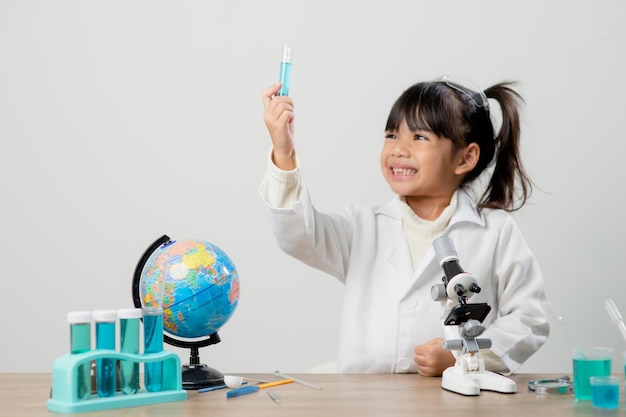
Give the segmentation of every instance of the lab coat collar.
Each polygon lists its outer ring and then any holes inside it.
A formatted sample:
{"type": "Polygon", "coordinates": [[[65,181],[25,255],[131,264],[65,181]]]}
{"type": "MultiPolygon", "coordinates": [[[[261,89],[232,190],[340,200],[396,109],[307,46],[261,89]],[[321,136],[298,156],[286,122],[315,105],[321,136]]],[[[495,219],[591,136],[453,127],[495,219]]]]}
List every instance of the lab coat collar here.
{"type": "Polygon", "coordinates": [[[463,222],[469,222],[474,223],[480,226],[485,226],[485,219],[478,211],[476,203],[465,189],[459,189],[458,194],[458,203],[456,212],[452,216],[449,224],[444,233],[445,233],[455,224],[463,222]]]}
{"type": "MultiPolygon", "coordinates": [[[[471,222],[484,227],[485,222],[483,217],[478,212],[476,203],[465,189],[458,189],[458,202],[456,210],[452,215],[450,222],[444,233],[444,234],[455,224],[463,222],[471,222]]],[[[402,215],[399,203],[401,196],[395,196],[391,201],[377,209],[376,213],[389,216],[399,221],[402,221],[402,215]]]]}

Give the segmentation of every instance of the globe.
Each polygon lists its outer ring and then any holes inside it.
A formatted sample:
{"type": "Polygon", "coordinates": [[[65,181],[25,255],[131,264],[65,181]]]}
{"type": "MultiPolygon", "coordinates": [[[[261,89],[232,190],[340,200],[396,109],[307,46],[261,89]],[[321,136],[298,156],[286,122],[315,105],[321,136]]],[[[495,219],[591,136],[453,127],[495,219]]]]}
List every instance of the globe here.
{"type": "Polygon", "coordinates": [[[157,306],[162,302],[163,312],[163,323],[165,331],[173,335],[185,338],[198,338],[214,334],[230,319],[238,305],[240,286],[238,273],[230,258],[217,246],[207,241],[191,239],[178,241],[170,241],[152,253],[143,267],[139,288],[143,306],[157,306]]]}

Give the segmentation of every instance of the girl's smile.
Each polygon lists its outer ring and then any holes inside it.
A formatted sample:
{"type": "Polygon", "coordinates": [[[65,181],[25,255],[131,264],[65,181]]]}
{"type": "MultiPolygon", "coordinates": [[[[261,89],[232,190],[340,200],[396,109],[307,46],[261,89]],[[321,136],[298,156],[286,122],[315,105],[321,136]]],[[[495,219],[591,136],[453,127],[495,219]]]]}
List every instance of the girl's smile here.
{"type": "Polygon", "coordinates": [[[400,181],[404,180],[409,179],[418,173],[416,169],[399,166],[392,166],[391,169],[393,178],[400,181]]]}

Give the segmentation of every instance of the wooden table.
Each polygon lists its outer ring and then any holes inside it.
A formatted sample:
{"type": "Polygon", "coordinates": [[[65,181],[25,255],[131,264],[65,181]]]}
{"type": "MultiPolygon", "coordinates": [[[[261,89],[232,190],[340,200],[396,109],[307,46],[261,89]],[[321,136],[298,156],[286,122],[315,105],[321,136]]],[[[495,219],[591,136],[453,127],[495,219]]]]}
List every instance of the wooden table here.
{"type": "MultiPolygon", "coordinates": [[[[424,377],[414,374],[384,374],[380,375],[336,374],[301,374],[294,377],[322,386],[323,390],[319,391],[297,383],[293,383],[270,388],[281,396],[281,404],[274,403],[263,388],[260,392],[226,400],[225,390],[200,393],[189,391],[187,400],[151,405],[77,414],[91,417],[102,416],[126,416],[211,417],[234,416],[240,417],[261,416],[331,417],[336,416],[400,416],[511,417],[515,416],[550,417],[581,415],[597,415],[599,410],[594,410],[589,402],[575,402],[573,395],[559,395],[541,396],[527,391],[527,381],[537,379],[536,375],[522,374],[512,376],[518,385],[518,394],[503,394],[491,392],[481,392],[481,396],[467,397],[440,389],[441,379],[424,377]]],[[[51,380],[51,374],[0,374],[0,417],[31,417],[64,415],[47,412],[46,402],[49,397],[51,380]]],[[[274,375],[250,374],[247,377],[275,380],[274,375]]],[[[624,415],[626,408],[622,400],[620,410],[608,411],[612,415],[624,415]]],[[[541,375],[541,379],[558,375],[541,375]]]]}

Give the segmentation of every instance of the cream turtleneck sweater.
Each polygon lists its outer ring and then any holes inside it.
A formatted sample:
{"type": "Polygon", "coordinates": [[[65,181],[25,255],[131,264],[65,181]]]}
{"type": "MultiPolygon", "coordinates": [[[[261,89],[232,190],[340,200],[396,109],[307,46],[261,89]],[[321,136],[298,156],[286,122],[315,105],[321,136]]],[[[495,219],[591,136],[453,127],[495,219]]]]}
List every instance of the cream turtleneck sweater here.
{"type": "Polygon", "coordinates": [[[406,198],[400,198],[402,204],[400,204],[403,222],[403,230],[406,237],[412,260],[413,268],[415,270],[432,244],[435,239],[440,236],[447,226],[457,206],[457,196],[458,192],[454,192],[449,205],[445,208],[437,219],[431,221],[420,218],[406,202],[406,198]]]}

